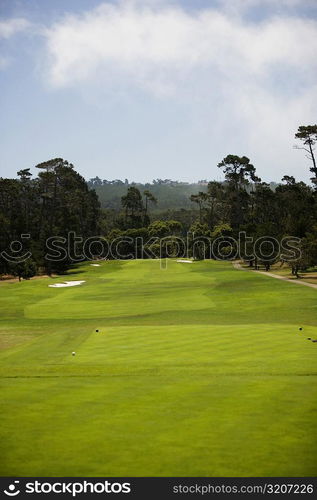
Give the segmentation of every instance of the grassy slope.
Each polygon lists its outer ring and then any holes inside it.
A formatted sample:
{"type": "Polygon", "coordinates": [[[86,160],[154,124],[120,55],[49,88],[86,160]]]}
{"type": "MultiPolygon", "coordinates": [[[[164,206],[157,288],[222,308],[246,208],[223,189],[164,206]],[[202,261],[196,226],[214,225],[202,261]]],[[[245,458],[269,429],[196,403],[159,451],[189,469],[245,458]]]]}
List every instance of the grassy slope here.
{"type": "Polygon", "coordinates": [[[316,344],[306,341],[307,337],[317,338],[317,290],[299,287],[263,276],[233,270],[229,263],[205,262],[188,265],[169,261],[167,270],[160,270],[159,261],[105,262],[101,267],[81,266],[71,279],[87,279],[81,287],[65,289],[48,288],[49,279],[0,285],[0,339],[4,349],[1,355],[1,389],[5,412],[1,420],[1,475],[79,475],[260,476],[303,476],[316,475],[317,442],[316,437],[317,396],[316,383],[316,344]]]}

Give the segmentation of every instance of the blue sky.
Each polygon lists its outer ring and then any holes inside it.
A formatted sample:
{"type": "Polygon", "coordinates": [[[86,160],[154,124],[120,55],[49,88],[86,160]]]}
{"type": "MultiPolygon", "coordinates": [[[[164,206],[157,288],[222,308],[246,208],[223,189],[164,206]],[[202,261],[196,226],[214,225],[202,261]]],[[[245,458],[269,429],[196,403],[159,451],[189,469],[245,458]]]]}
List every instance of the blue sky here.
{"type": "Polygon", "coordinates": [[[307,181],[309,177],[309,162],[301,151],[294,150],[294,133],[299,125],[317,123],[317,2],[313,0],[178,0],[123,0],[119,1],[77,0],[0,0],[0,51],[1,105],[0,128],[1,145],[0,176],[13,177],[20,168],[33,168],[38,163],[57,156],[69,160],[86,179],[96,175],[108,179],[120,178],[138,181],[150,181],[154,178],[169,178],[190,181],[222,178],[216,164],[229,153],[249,156],[263,180],[280,180],[285,173],[307,181]]]}

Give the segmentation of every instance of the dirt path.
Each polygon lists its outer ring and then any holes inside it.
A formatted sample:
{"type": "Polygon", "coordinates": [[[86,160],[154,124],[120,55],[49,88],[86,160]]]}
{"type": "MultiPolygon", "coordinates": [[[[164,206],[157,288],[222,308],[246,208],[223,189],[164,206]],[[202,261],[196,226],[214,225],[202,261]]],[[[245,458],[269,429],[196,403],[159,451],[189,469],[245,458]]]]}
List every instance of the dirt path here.
{"type": "MultiPolygon", "coordinates": [[[[56,274],[52,274],[51,276],[45,275],[37,275],[32,277],[27,280],[23,279],[22,278],[21,283],[25,281],[31,281],[46,278],[56,278],[59,276],[56,274]]],[[[18,277],[12,277],[10,278],[4,278],[0,279],[0,285],[6,283],[20,283],[18,277]]]]}
{"type": "Polygon", "coordinates": [[[233,267],[236,269],[242,270],[248,272],[252,272],[261,274],[267,276],[285,281],[296,284],[307,286],[311,288],[317,289],[317,284],[314,284],[299,280],[290,279],[283,276],[277,275],[269,272],[263,271],[253,270],[242,267],[240,263],[238,262],[233,262],[233,267]]]}

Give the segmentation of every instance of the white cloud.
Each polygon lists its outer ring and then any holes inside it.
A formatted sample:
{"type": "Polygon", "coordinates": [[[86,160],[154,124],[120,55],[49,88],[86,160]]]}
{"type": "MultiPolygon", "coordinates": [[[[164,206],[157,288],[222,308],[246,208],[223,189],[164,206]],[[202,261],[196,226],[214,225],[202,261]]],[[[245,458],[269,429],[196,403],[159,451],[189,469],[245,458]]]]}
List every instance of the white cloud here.
{"type": "MultiPolygon", "coordinates": [[[[12,18],[10,19],[0,19],[0,39],[8,39],[20,32],[25,31],[30,25],[29,21],[23,18],[12,18]]],[[[0,71],[4,70],[10,65],[11,61],[11,57],[0,53],[0,71]]]]}
{"type": "Polygon", "coordinates": [[[0,20],[0,38],[4,38],[6,39],[11,37],[19,32],[23,31],[27,28],[28,28],[30,24],[26,19],[22,18],[13,18],[9,19],[4,19],[0,20]]]}
{"type": "MultiPolygon", "coordinates": [[[[268,165],[267,175],[262,169],[261,175],[267,179],[275,177],[275,168],[298,174],[299,157],[292,149],[292,139],[299,124],[315,122],[317,110],[316,100],[317,46],[317,21],[303,17],[272,14],[260,22],[249,22],[243,16],[244,8],[259,5],[259,0],[236,1],[238,9],[233,16],[225,7],[227,0],[220,0],[222,8],[189,10],[158,0],[131,0],[114,5],[106,4],[80,15],[68,15],[46,30],[46,78],[53,88],[80,88],[109,89],[114,92],[136,88],[156,96],[180,100],[192,113],[197,130],[207,130],[218,155],[232,153],[249,155],[257,165],[268,165]]],[[[282,0],[285,7],[299,6],[298,0],[282,0]]],[[[273,0],[265,0],[265,5],[273,5],[273,0]]]]}
{"type": "Polygon", "coordinates": [[[317,35],[317,22],[305,19],[274,17],[265,22],[252,24],[236,18],[231,18],[223,12],[211,9],[189,13],[180,7],[147,7],[134,2],[116,5],[103,4],[97,8],[82,15],[67,16],[47,30],[48,70],[50,84],[57,87],[76,85],[81,82],[98,79],[107,82],[122,79],[131,84],[156,92],[157,88],[176,89],[182,79],[200,70],[208,68],[227,78],[235,74],[247,74],[255,78],[266,76],[270,70],[280,65],[296,69],[314,66],[316,70],[317,35]]]}

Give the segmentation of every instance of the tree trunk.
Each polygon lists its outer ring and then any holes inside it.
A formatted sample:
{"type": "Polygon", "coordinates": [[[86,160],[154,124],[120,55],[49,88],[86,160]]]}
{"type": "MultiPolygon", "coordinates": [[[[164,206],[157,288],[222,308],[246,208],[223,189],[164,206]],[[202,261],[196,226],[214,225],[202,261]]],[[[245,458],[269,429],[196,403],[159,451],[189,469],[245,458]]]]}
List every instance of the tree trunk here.
{"type": "Polygon", "coordinates": [[[316,162],[314,154],[312,147],[311,142],[309,142],[309,147],[311,155],[311,156],[313,163],[313,171],[316,178],[317,176],[317,169],[316,162]]]}

